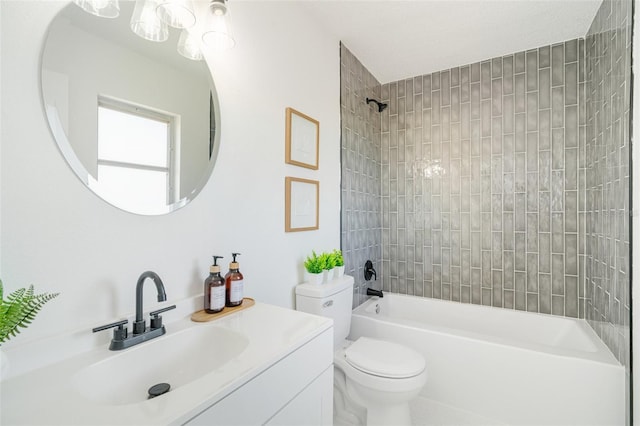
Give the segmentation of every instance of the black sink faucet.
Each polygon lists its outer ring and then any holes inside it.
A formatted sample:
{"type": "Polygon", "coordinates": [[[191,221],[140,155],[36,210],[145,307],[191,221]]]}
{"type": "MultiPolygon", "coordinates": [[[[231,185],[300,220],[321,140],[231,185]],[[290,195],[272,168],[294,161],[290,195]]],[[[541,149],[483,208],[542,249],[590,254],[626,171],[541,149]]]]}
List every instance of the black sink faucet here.
{"type": "Polygon", "coordinates": [[[145,271],[140,276],[137,282],[136,289],[136,317],[133,323],[133,334],[140,334],[145,332],[146,328],[146,324],[143,318],[143,285],[147,278],[151,278],[155,284],[158,293],[157,298],[158,302],[166,301],[166,295],[164,285],[161,279],[155,272],[149,271],[145,271]]]}
{"type": "Polygon", "coordinates": [[[143,285],[147,278],[151,278],[155,283],[158,294],[158,302],[166,301],[166,295],[163,282],[157,274],[151,271],[147,271],[142,273],[137,282],[136,289],[136,317],[132,329],[132,333],[130,336],[127,328],[128,320],[126,319],[109,324],[97,327],[92,330],[94,333],[103,330],[114,328],[113,338],[109,347],[110,350],[122,350],[165,334],[166,330],[162,322],[162,317],[160,314],[170,310],[176,308],[176,305],[169,306],[149,313],[151,319],[149,328],[146,327],[146,323],[143,317],[143,285]]]}

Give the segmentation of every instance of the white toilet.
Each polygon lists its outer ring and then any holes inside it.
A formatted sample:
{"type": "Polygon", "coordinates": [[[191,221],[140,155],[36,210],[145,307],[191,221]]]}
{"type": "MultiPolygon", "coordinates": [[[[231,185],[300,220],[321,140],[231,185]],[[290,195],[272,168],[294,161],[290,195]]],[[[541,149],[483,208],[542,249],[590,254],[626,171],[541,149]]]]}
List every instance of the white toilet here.
{"type": "Polygon", "coordinates": [[[396,425],[411,425],[411,420],[408,402],[417,396],[426,383],[427,377],[425,358],[416,351],[402,345],[374,338],[362,337],[354,341],[346,340],[350,330],[354,279],[348,275],[323,285],[303,284],[296,286],[296,310],[332,318],[334,323],[334,415],[336,424],[396,425]]]}

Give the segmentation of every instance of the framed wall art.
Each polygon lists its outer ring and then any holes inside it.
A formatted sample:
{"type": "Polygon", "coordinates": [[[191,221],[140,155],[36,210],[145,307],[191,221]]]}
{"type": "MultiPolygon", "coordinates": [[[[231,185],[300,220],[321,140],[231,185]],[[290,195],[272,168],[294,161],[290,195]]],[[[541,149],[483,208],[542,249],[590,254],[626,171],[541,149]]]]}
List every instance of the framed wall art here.
{"type": "Polygon", "coordinates": [[[285,160],[286,163],[315,170],[319,169],[319,122],[316,120],[292,108],[286,108],[286,125],[285,140],[286,144],[285,151],[286,155],[285,160]]]}
{"type": "Polygon", "coordinates": [[[306,231],[319,229],[319,181],[292,177],[285,177],[285,232],[291,232],[306,231]]]}

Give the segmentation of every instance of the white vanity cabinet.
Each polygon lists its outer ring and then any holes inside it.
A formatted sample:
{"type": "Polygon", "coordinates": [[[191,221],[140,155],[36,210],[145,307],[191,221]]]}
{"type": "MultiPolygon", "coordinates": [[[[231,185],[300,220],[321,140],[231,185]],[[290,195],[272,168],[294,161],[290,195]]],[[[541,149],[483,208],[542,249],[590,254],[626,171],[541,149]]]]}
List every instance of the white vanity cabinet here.
{"type": "Polygon", "coordinates": [[[190,426],[237,425],[331,425],[333,421],[333,329],[330,328],[273,364],[219,401],[185,423],[190,426]]]}

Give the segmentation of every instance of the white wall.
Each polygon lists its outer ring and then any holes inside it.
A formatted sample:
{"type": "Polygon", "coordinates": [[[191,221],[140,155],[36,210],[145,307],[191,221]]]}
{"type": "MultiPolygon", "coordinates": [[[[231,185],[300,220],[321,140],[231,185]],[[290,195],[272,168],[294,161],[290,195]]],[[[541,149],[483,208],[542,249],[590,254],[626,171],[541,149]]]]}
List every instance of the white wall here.
{"type": "MultiPolygon", "coordinates": [[[[293,307],[293,287],[303,280],[302,260],[312,249],[321,250],[339,247],[339,168],[339,41],[326,34],[293,2],[235,1],[231,6],[236,47],[223,55],[208,55],[220,102],[222,135],[218,161],[210,180],[195,201],[173,214],[157,217],[136,216],[109,206],[84,187],[65,163],[50,134],[42,108],[39,90],[39,58],[47,24],[67,2],[2,1],[0,16],[2,108],[1,159],[1,269],[5,292],[34,283],[38,292],[61,292],[61,296],[47,305],[32,326],[9,344],[13,345],[75,329],[86,329],[131,313],[134,309],[134,289],[139,274],[148,269],[156,271],[164,281],[169,299],[175,301],[201,292],[212,254],[223,254],[225,266],[232,251],[241,251],[240,264],[245,277],[246,295],[267,303],[293,307]],[[288,234],[284,232],[284,178],[287,174],[321,181],[320,230],[288,234]],[[318,119],[321,123],[319,172],[284,164],[284,124],[287,105],[318,119]]],[[[155,306],[155,290],[148,284],[145,291],[145,311],[155,306]]]]}

